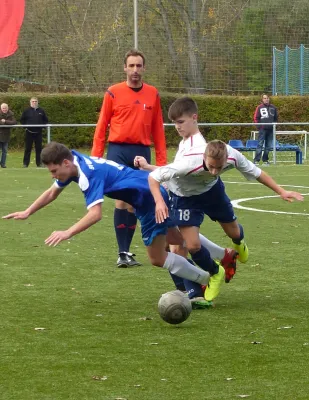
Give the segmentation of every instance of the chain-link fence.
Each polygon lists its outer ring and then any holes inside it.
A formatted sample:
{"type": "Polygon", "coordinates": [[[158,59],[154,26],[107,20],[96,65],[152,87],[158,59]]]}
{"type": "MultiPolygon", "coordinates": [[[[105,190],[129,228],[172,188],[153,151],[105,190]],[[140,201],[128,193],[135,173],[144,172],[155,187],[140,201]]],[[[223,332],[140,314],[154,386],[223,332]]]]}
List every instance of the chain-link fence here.
{"type": "Polygon", "coordinates": [[[272,91],[272,46],[282,49],[286,46],[297,48],[301,43],[309,48],[309,4],[307,0],[278,0],[274,2],[267,0],[118,0],[33,0],[27,0],[24,21],[19,40],[19,50],[11,57],[0,60],[0,88],[4,91],[38,90],[51,91],[101,91],[111,84],[123,80],[123,56],[134,44],[134,33],[138,34],[138,46],[146,55],[146,81],[158,87],[160,91],[168,91],[194,93],[211,93],[250,94],[272,91]],[[134,28],[134,8],[137,4],[137,32],[134,28]]]}

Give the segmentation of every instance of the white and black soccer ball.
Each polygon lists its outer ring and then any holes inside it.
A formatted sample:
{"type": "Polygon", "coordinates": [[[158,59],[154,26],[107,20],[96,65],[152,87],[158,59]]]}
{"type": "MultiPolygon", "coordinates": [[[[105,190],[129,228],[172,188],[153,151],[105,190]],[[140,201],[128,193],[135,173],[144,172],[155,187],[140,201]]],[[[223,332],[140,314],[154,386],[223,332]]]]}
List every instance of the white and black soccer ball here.
{"type": "Polygon", "coordinates": [[[179,324],[185,321],[189,316],[192,310],[192,306],[190,300],[185,294],[178,290],[174,290],[163,294],[161,296],[158,303],[158,308],[159,314],[164,321],[170,324],[179,324]]]}

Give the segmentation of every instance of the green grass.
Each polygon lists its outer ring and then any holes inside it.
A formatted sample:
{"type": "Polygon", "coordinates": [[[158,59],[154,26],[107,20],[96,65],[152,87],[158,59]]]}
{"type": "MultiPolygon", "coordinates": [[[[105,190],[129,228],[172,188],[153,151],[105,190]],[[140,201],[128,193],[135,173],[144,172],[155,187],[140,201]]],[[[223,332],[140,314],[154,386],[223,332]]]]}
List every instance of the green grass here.
{"type": "MultiPolygon", "coordinates": [[[[85,213],[84,200],[76,185],[72,185],[54,203],[25,221],[1,220],[0,339],[0,399],[45,400],[79,399],[100,400],[126,399],[130,400],[235,399],[242,395],[250,395],[249,399],[267,400],[280,399],[308,399],[309,389],[307,367],[309,362],[308,289],[309,284],[307,227],[309,216],[262,213],[244,210],[235,210],[239,220],[243,225],[250,251],[250,258],[247,264],[239,265],[237,273],[232,281],[224,286],[213,310],[194,310],[189,319],[179,326],[168,325],[161,320],[157,312],[157,304],[160,294],[173,289],[167,271],[150,266],[138,230],[135,236],[132,249],[145,266],[124,271],[115,267],[117,249],[113,226],[113,202],[107,199],[103,205],[103,220],[91,229],[54,248],[45,247],[44,240],[52,231],[68,227],[85,213]]],[[[18,168],[22,162],[22,153],[11,153],[8,160],[8,168],[0,170],[2,215],[24,208],[52,183],[47,170],[33,167],[26,169],[18,168]]],[[[271,195],[270,191],[260,185],[247,184],[240,174],[234,171],[224,175],[225,181],[241,183],[226,183],[227,192],[232,199],[249,198],[271,195]]],[[[267,169],[279,183],[308,186],[302,193],[309,193],[308,166],[293,166],[281,165],[267,169]]],[[[309,213],[308,196],[303,203],[288,204],[273,198],[250,201],[241,205],[267,210],[276,210],[309,213]]],[[[218,225],[206,219],[201,230],[206,236],[224,246],[230,244],[218,225]]]]}

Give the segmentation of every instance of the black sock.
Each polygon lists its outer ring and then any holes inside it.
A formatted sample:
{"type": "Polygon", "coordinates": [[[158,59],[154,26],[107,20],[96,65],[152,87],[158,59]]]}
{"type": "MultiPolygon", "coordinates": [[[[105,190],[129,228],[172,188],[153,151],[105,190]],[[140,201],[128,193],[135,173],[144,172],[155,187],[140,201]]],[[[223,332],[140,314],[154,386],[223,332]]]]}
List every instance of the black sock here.
{"type": "Polygon", "coordinates": [[[237,244],[238,245],[242,244],[241,243],[241,241],[244,237],[244,233],[243,228],[241,224],[238,224],[240,230],[240,234],[239,238],[235,239],[232,239],[233,243],[237,244]]]}
{"type": "Polygon", "coordinates": [[[136,227],[137,219],[134,213],[128,212],[127,213],[127,224],[126,222],[127,228],[127,235],[126,246],[128,250],[126,251],[129,251],[130,247],[134,234],[136,227]]]}
{"type": "Polygon", "coordinates": [[[116,237],[118,244],[119,252],[126,252],[128,251],[127,244],[127,230],[128,232],[127,225],[127,215],[128,213],[126,209],[121,209],[115,208],[114,213],[114,225],[116,236],[116,237]]]}
{"type": "Polygon", "coordinates": [[[210,256],[210,254],[208,250],[202,246],[201,245],[201,249],[197,252],[193,254],[191,253],[190,252],[193,261],[200,267],[204,270],[209,272],[211,276],[212,275],[217,274],[219,270],[219,266],[218,265],[210,256]]]}
{"type": "Polygon", "coordinates": [[[178,276],[171,273],[170,274],[170,275],[175,285],[176,289],[180,290],[181,291],[185,291],[186,289],[184,283],[184,279],[178,276]]]}

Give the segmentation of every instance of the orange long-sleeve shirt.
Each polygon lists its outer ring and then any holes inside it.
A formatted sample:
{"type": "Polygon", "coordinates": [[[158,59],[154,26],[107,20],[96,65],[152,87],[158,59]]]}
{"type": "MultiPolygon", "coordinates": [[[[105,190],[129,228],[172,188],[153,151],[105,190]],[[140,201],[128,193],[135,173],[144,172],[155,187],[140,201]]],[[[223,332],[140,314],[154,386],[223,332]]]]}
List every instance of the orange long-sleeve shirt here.
{"type": "Polygon", "coordinates": [[[156,164],[159,166],[166,165],[167,161],[166,152],[166,145],[160,99],[157,89],[150,85],[143,83],[143,87],[140,91],[136,92],[129,87],[125,81],[110,87],[105,94],[98,122],[95,131],[91,156],[102,157],[104,152],[107,128],[110,124],[108,141],[114,143],[140,144],[150,146],[153,140],[156,156],[156,164]]]}

